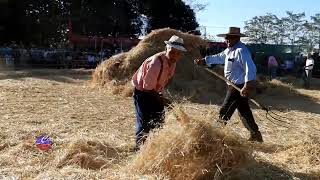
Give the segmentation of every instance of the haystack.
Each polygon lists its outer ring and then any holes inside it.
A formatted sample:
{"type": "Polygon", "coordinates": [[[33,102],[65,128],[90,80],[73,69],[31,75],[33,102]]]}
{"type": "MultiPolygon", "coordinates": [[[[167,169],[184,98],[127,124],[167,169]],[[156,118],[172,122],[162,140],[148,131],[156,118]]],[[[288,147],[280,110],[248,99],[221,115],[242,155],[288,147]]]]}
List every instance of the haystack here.
{"type": "Polygon", "coordinates": [[[248,145],[239,137],[237,137],[227,130],[222,130],[204,121],[191,119],[183,111],[176,107],[173,109],[174,114],[168,117],[166,121],[166,125],[160,130],[152,134],[149,138],[146,143],[132,161],[128,163],[128,171],[132,172],[133,175],[139,175],[158,174],[166,177],[169,179],[215,179],[224,175],[236,168],[248,164],[251,159],[250,157],[251,151],[248,145]]]}
{"type": "Polygon", "coordinates": [[[96,68],[93,74],[92,82],[96,85],[102,86],[107,88],[111,87],[112,93],[130,95],[132,88],[130,82],[132,76],[142,63],[146,59],[156,53],[165,50],[165,45],[164,41],[169,39],[173,35],[178,35],[184,39],[186,49],[189,50],[184,55],[181,61],[177,65],[176,73],[172,82],[169,87],[170,91],[175,92],[172,94],[190,97],[193,99],[203,99],[201,100],[213,99],[217,93],[219,94],[225,87],[225,83],[220,80],[218,80],[193,64],[193,59],[201,58],[200,49],[201,47],[205,47],[207,43],[201,37],[185,33],[169,28],[154,30],[149,34],[135,47],[128,52],[122,53],[105,60],[96,68]],[[200,94],[205,95],[205,97],[201,97],[200,94]]]}

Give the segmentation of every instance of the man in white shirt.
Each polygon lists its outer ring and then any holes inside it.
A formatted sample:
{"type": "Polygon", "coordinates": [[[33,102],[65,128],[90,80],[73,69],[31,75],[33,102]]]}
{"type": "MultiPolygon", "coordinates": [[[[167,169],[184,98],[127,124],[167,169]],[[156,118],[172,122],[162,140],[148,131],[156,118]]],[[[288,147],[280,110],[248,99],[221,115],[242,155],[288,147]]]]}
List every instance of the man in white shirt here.
{"type": "Polygon", "coordinates": [[[251,92],[255,87],[256,73],[256,67],[251,57],[251,53],[244,44],[240,41],[240,37],[246,36],[240,32],[240,28],[234,27],[230,27],[228,33],[216,35],[226,39],[227,47],[224,51],[220,53],[215,55],[207,56],[203,59],[195,60],[196,64],[208,65],[215,64],[224,64],[224,74],[226,78],[241,89],[241,92],[238,91],[230,85],[228,85],[227,93],[219,113],[219,118],[221,123],[227,124],[228,119],[229,120],[236,109],[238,110],[240,117],[244,125],[250,132],[250,138],[247,140],[252,141],[263,142],[262,136],[256,123],[253,116],[252,112],[248,103],[248,97],[251,92]]]}
{"type": "Polygon", "coordinates": [[[309,88],[310,87],[310,83],[312,76],[312,72],[314,64],[314,60],[311,54],[312,53],[308,53],[305,67],[304,85],[305,88],[309,88]]]}

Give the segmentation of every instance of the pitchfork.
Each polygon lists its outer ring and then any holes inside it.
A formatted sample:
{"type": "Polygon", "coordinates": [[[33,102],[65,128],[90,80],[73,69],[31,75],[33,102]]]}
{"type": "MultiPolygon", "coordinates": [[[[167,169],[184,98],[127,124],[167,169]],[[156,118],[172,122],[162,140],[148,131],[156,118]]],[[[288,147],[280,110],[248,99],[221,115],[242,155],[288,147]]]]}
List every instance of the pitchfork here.
{"type": "MultiPolygon", "coordinates": [[[[277,114],[270,109],[270,107],[267,107],[259,103],[255,100],[251,98],[248,99],[258,107],[263,110],[266,111],[266,119],[273,123],[274,124],[284,127],[288,128],[290,127],[286,126],[291,124],[287,122],[280,119],[280,118],[285,119],[289,119],[287,118],[282,116],[278,114],[277,114]],[[282,125],[285,124],[287,125],[282,125]]],[[[232,86],[233,87],[240,92],[242,90],[230,81],[224,77],[217,73],[213,71],[208,68],[204,68],[206,71],[212,74],[213,74],[222,80],[226,82],[232,86]]]]}

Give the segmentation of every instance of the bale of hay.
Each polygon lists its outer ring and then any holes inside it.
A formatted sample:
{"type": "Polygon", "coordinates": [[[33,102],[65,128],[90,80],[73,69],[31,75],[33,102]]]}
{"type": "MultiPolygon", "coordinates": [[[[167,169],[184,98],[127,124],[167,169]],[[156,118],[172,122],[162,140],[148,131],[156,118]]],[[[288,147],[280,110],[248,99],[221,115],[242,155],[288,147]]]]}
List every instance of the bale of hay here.
{"type": "Polygon", "coordinates": [[[147,141],[133,160],[128,163],[128,171],[135,175],[159,174],[168,178],[169,179],[215,179],[237,167],[246,164],[250,161],[251,148],[242,140],[226,130],[222,130],[203,121],[190,119],[183,111],[178,108],[174,108],[175,113],[175,118],[171,116],[167,119],[167,124],[160,130],[150,135],[147,141]]]}
{"type": "Polygon", "coordinates": [[[186,96],[195,99],[206,99],[204,100],[212,99],[209,95],[216,94],[220,94],[226,86],[224,82],[213,77],[193,64],[193,60],[196,59],[201,58],[200,47],[205,47],[207,43],[201,37],[185,33],[169,28],[154,30],[149,34],[135,47],[128,52],[116,55],[104,61],[97,67],[93,73],[92,80],[93,84],[110,88],[111,87],[117,89],[115,92],[119,94],[130,95],[130,88],[126,88],[123,86],[131,86],[129,82],[132,76],[143,62],[147,58],[161,51],[165,51],[165,45],[164,41],[169,39],[173,35],[178,35],[184,39],[186,49],[189,50],[184,55],[177,65],[176,73],[172,82],[168,89],[177,93],[181,96],[186,96]],[[205,95],[205,97],[200,97],[201,95],[205,95]],[[125,93],[121,92],[126,89],[125,93]],[[200,95],[198,91],[202,92],[200,95]]]}

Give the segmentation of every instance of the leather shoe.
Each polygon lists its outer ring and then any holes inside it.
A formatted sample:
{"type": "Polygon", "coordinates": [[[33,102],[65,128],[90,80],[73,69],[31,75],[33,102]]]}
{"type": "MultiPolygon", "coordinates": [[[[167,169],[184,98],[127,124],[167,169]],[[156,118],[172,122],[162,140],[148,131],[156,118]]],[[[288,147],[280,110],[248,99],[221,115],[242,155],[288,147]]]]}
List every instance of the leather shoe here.
{"type": "Polygon", "coordinates": [[[255,142],[263,142],[263,139],[260,131],[256,131],[258,132],[251,133],[250,138],[249,137],[248,141],[255,142]]]}

